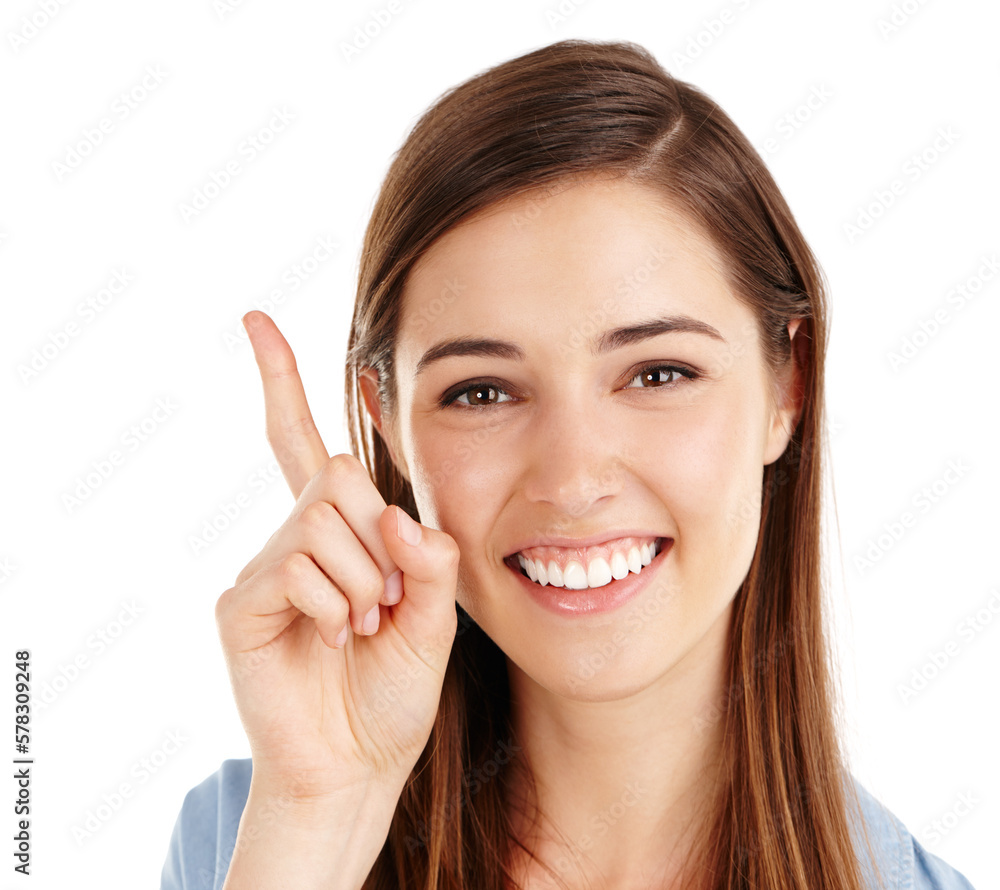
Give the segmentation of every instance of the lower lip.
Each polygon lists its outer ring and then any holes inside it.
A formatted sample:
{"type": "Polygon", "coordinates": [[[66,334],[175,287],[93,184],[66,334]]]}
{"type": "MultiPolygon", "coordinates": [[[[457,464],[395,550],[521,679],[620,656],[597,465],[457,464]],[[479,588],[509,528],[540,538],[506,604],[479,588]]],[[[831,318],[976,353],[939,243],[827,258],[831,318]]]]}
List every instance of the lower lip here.
{"type": "Polygon", "coordinates": [[[507,565],[517,577],[528,594],[542,607],[558,615],[575,616],[605,613],[617,609],[640,594],[649,584],[653,576],[672,548],[673,539],[666,539],[654,558],[638,574],[631,572],[624,578],[612,581],[600,588],[573,590],[549,585],[543,586],[533,581],[514,567],[507,565]]]}

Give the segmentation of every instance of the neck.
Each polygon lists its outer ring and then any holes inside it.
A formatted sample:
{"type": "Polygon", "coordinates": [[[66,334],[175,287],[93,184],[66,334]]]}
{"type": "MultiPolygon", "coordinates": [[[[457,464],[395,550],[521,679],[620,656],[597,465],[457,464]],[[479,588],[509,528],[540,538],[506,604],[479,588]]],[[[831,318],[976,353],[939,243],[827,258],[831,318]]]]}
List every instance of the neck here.
{"type": "MultiPolygon", "coordinates": [[[[726,610],[703,639],[665,674],[624,697],[600,701],[569,699],[540,686],[508,659],[512,723],[522,751],[518,765],[534,777],[534,785],[518,769],[513,773],[512,819],[516,837],[567,884],[644,888],[679,886],[686,857],[697,854],[698,840],[703,840],[715,813],[711,811],[722,754],[723,711],[731,610],[726,610]]],[[[523,876],[522,887],[556,886],[546,872],[516,847],[514,874],[523,876]]]]}

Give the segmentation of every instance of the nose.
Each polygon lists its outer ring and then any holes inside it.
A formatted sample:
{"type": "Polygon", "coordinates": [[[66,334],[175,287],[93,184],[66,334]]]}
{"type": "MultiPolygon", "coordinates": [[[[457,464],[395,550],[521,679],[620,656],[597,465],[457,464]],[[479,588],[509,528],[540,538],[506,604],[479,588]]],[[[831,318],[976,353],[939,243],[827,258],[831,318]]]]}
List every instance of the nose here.
{"type": "Polygon", "coordinates": [[[581,400],[564,400],[560,406],[550,406],[539,412],[528,434],[532,436],[522,489],[529,502],[546,504],[561,515],[576,517],[584,516],[599,504],[621,492],[625,483],[626,460],[621,439],[608,428],[607,418],[595,403],[581,400]]]}

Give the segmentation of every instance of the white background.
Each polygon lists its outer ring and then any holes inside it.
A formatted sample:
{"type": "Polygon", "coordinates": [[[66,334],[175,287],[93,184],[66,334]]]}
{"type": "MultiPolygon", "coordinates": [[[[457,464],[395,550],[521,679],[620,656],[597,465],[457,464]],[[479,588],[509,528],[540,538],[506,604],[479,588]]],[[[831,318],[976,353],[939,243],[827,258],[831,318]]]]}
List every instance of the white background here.
{"type": "MultiPolygon", "coordinates": [[[[1,12],[0,344],[3,417],[0,654],[8,663],[0,710],[13,714],[14,650],[32,651],[33,876],[25,881],[6,852],[1,887],[56,887],[104,876],[114,886],[155,886],[183,795],[227,758],[249,756],[215,633],[214,601],[284,519],[293,502],[265,443],[259,378],[239,317],[281,290],[272,315],[293,346],[317,422],[331,452],[349,450],[343,424],[342,368],[363,228],[388,162],[416,118],[447,88],[498,62],[564,37],[635,40],[716,99],[764,154],[832,285],[832,337],[827,372],[832,444],[829,563],[851,767],[930,850],[961,869],[979,889],[994,886],[1000,794],[996,736],[1000,666],[996,356],[997,261],[997,6],[984,2],[684,2],[513,2],[485,5],[446,0],[399,0],[381,33],[348,58],[342,49],[385,3],[264,2],[70,3],[47,21],[40,1],[11,0],[1,12]],[[240,170],[203,211],[185,220],[181,208],[232,160],[240,170]],[[216,540],[196,553],[191,540],[240,496],[247,505],[216,540]],[[124,461],[74,506],[65,499],[117,448],[124,461]],[[244,139],[269,126],[277,109],[291,121],[251,160],[244,139]],[[88,320],[86,305],[122,270],[131,283],[88,320]],[[73,168],[68,154],[104,117],[111,129],[73,168]],[[111,816],[107,801],[124,782],[132,793],[111,816]],[[896,539],[889,528],[909,509],[917,520],[896,539]],[[948,315],[932,335],[920,328],[942,308],[948,315]],[[78,326],[62,350],[53,344],[72,321],[78,326]],[[324,237],[338,244],[331,257],[314,253],[324,237]],[[960,308],[954,302],[959,285],[977,294],[960,308]],[[878,560],[863,568],[855,561],[874,545],[878,560]],[[910,696],[915,672],[933,676],[910,696]],[[893,365],[908,337],[913,357],[893,365]],[[119,94],[136,92],[127,116],[119,94]],[[143,443],[127,432],[146,421],[143,443]],[[880,194],[902,182],[890,205],[880,194]],[[919,494],[938,483],[934,504],[919,494]]],[[[14,815],[4,803],[0,823],[9,848],[14,815]]]]}

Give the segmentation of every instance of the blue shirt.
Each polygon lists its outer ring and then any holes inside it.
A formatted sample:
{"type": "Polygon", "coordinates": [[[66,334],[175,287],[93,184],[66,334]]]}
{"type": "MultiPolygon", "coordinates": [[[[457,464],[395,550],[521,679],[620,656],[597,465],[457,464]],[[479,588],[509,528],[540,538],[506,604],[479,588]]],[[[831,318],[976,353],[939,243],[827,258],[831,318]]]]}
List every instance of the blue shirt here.
{"type": "MultiPolygon", "coordinates": [[[[174,827],[162,873],[161,890],[222,890],[235,843],[239,821],[248,797],[252,759],[226,759],[217,771],[188,792],[174,827]]],[[[884,890],[975,890],[966,878],[939,858],[925,850],[898,819],[874,798],[852,777],[871,837],[873,847],[887,882],[884,890]]],[[[876,888],[869,861],[863,855],[862,864],[869,886],[876,888]]]]}

